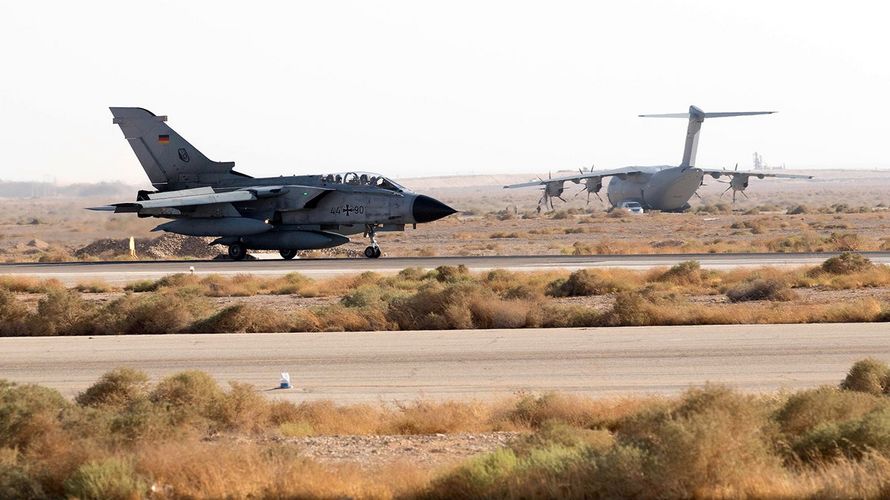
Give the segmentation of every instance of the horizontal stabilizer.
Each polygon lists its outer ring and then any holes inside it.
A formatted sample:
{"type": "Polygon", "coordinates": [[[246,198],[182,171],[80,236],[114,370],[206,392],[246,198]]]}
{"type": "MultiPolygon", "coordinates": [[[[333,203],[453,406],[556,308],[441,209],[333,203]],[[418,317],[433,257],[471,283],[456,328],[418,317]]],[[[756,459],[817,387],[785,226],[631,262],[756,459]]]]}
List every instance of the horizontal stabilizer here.
{"type": "Polygon", "coordinates": [[[711,118],[758,115],[772,114],[777,111],[754,111],[732,112],[705,112],[696,106],[692,105],[686,113],[645,114],[637,115],[640,117],[665,118],[677,118],[698,120],[702,120],[706,118],[711,118]]]}
{"type": "Polygon", "coordinates": [[[690,106],[687,113],[649,114],[642,114],[638,117],[663,118],[677,118],[688,119],[688,125],[683,157],[680,164],[681,167],[690,167],[694,166],[698,143],[698,138],[702,123],[707,118],[715,118],[745,116],[762,115],[775,113],[775,111],[754,111],[732,112],[705,112],[701,109],[695,106],[690,106]]]}

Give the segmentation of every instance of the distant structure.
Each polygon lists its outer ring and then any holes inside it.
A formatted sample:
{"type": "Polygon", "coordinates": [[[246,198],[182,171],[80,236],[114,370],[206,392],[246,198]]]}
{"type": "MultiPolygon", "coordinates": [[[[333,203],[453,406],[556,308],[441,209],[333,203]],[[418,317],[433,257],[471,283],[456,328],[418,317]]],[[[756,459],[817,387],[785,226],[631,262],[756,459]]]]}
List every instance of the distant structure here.
{"type": "Polygon", "coordinates": [[[785,166],[784,162],[781,166],[770,166],[764,162],[763,157],[757,152],[753,152],[753,169],[758,171],[771,170],[785,170],[785,166]]]}

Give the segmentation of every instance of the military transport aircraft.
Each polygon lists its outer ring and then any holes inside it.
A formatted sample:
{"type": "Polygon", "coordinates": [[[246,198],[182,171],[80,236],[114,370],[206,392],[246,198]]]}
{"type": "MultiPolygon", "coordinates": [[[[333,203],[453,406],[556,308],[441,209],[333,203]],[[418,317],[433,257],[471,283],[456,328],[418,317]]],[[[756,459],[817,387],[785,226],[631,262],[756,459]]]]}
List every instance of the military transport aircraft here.
{"type": "Polygon", "coordinates": [[[750,177],[802,178],[811,179],[813,176],[772,173],[757,171],[739,171],[737,164],[734,170],[703,168],[695,166],[698,138],[703,121],[707,118],[712,118],[771,114],[775,111],[747,112],[719,112],[707,113],[694,106],[690,106],[688,113],[656,114],[638,115],[642,117],[669,118],[689,118],[683,157],[679,166],[635,166],[606,170],[581,171],[577,174],[557,177],[540,178],[529,182],[504,186],[504,188],[515,188],[541,186],[542,194],[538,204],[538,212],[543,207],[553,209],[553,197],[565,201],[562,197],[567,180],[576,184],[583,183],[588,199],[592,192],[599,198],[603,177],[611,177],[607,192],[608,199],[612,206],[616,207],[623,202],[637,202],[647,209],[666,211],[682,211],[689,208],[689,200],[702,184],[704,175],[709,175],[716,179],[725,176],[729,178],[725,192],[731,190],[734,203],[738,192],[744,194],[750,177]]]}
{"type": "Polygon", "coordinates": [[[211,244],[227,244],[229,257],[236,260],[245,259],[248,249],[278,250],[284,259],[293,259],[298,250],[329,248],[347,243],[347,235],[362,233],[371,240],[364,253],[369,259],[382,256],[375,234],[381,231],[403,231],[407,225],[434,221],[454,213],[454,209],[430,197],[414,193],[382,175],[361,172],[257,178],[235,171],[233,162],[216,162],[210,160],[166,124],[166,116],[157,116],[142,108],[112,107],[113,122],[118,124],[154,187],[155,191],[139,191],[136,200],[91,209],[121,213],[135,213],[140,217],[155,217],[173,219],[153,229],[186,235],[219,237],[211,244]]]}

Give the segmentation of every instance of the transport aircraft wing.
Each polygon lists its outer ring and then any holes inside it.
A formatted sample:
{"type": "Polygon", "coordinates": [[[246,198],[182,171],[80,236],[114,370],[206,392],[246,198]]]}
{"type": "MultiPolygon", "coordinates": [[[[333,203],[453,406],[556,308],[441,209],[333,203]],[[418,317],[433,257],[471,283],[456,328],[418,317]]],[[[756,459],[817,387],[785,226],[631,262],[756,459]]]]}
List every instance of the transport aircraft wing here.
{"type": "Polygon", "coordinates": [[[759,179],[768,177],[773,178],[806,179],[813,179],[813,175],[774,173],[755,170],[744,170],[710,169],[698,167],[702,172],[715,178],[719,178],[721,176],[730,176],[741,175],[760,178],[759,179]]]}
{"type": "Polygon", "coordinates": [[[618,169],[601,170],[581,171],[577,174],[556,177],[540,178],[529,182],[507,185],[504,186],[505,189],[519,188],[545,185],[553,183],[563,183],[569,181],[577,183],[585,179],[598,178],[617,175],[639,173],[645,171],[638,167],[623,167],[618,169]]]}
{"type": "Polygon", "coordinates": [[[789,174],[747,170],[739,171],[737,163],[735,169],[731,170],[723,169],[712,169],[700,168],[704,174],[709,175],[720,182],[728,184],[728,186],[720,196],[731,190],[733,204],[736,200],[736,194],[740,193],[747,198],[745,191],[748,186],[749,177],[755,177],[762,179],[766,177],[780,178],[813,179],[812,175],[789,174]],[[728,176],[730,180],[726,181],[718,180],[722,176],[728,176]]]}

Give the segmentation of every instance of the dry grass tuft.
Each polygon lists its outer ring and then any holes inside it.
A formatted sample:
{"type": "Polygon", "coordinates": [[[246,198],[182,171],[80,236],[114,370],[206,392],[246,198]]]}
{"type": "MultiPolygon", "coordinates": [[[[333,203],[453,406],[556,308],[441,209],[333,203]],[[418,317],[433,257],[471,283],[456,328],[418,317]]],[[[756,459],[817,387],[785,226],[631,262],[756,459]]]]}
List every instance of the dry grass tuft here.
{"type": "Polygon", "coordinates": [[[868,358],[856,362],[851,368],[840,387],[845,390],[863,392],[868,394],[877,395],[890,393],[890,367],[885,363],[873,358],[868,358]]]}
{"type": "Polygon", "coordinates": [[[684,261],[672,267],[658,276],[656,281],[670,283],[678,285],[699,285],[702,281],[702,271],[699,261],[684,261]]]}
{"type": "Polygon", "coordinates": [[[120,407],[146,398],[148,393],[148,376],[143,372],[129,368],[119,368],[106,373],[94,384],[78,395],[75,400],[80,406],[100,407],[105,406],[120,407]]]}
{"type": "Polygon", "coordinates": [[[206,319],[200,321],[191,326],[188,330],[198,333],[213,333],[220,332],[243,333],[278,332],[289,331],[290,324],[287,318],[268,310],[244,304],[237,304],[225,308],[206,319]]]}
{"type": "Polygon", "coordinates": [[[741,302],[763,300],[788,302],[797,298],[797,294],[784,283],[780,281],[771,279],[756,279],[751,281],[733,286],[726,291],[727,298],[732,302],[741,302]]]}
{"type": "Polygon", "coordinates": [[[850,274],[870,270],[875,265],[867,258],[860,254],[854,253],[846,252],[830,258],[823,262],[821,269],[825,272],[833,274],[850,274]]]}
{"type": "Polygon", "coordinates": [[[617,281],[605,278],[599,273],[587,269],[583,269],[571,273],[567,279],[559,279],[552,282],[548,287],[547,294],[556,297],[569,297],[599,295],[603,295],[626,290],[626,286],[617,281]]]}

